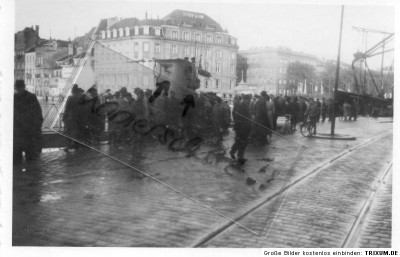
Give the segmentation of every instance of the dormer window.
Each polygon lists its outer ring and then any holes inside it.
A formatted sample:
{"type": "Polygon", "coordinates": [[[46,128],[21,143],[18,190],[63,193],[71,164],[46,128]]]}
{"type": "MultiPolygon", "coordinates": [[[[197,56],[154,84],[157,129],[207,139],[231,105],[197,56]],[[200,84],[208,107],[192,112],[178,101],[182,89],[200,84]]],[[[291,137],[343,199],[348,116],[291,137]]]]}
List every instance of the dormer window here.
{"type": "Polygon", "coordinates": [[[106,35],[106,33],[103,29],[101,32],[101,38],[104,39],[105,39],[106,35]]]}
{"type": "Polygon", "coordinates": [[[145,35],[149,35],[150,33],[149,34],[150,28],[148,26],[144,26],[143,29],[143,34],[145,35]]]}
{"type": "Polygon", "coordinates": [[[111,31],[109,30],[107,30],[107,38],[111,38],[111,31]]]}
{"type": "Polygon", "coordinates": [[[172,31],[172,39],[178,39],[178,32],[176,31],[172,31]]]}
{"type": "Polygon", "coordinates": [[[160,28],[155,28],[155,34],[156,36],[160,36],[161,35],[161,31],[160,28]]]}
{"type": "Polygon", "coordinates": [[[130,36],[130,31],[128,27],[126,27],[125,30],[125,36],[130,36]]]}
{"type": "Polygon", "coordinates": [[[115,29],[113,29],[113,33],[111,34],[113,34],[113,38],[117,37],[117,30],[115,29]]]}

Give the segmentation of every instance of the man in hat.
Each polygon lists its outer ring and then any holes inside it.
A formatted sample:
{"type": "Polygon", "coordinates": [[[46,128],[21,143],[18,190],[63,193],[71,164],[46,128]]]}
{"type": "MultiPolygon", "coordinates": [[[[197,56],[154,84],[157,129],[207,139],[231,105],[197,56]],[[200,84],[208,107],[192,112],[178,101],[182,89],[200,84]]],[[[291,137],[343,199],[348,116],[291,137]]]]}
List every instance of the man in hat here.
{"type": "Polygon", "coordinates": [[[41,152],[42,146],[42,133],[41,129],[43,121],[42,111],[39,103],[35,95],[25,90],[25,84],[23,80],[16,80],[15,86],[14,103],[14,146],[13,155],[14,163],[22,162],[22,153],[25,152],[26,160],[28,161],[36,159],[41,152]]]}
{"type": "Polygon", "coordinates": [[[234,111],[235,112],[233,116],[234,120],[234,129],[236,134],[235,137],[235,142],[232,147],[230,153],[231,156],[234,160],[236,152],[238,152],[238,160],[239,164],[244,164],[246,160],[244,157],[244,153],[248,143],[251,129],[251,118],[249,106],[250,106],[251,95],[244,95],[242,100],[234,111]]]}

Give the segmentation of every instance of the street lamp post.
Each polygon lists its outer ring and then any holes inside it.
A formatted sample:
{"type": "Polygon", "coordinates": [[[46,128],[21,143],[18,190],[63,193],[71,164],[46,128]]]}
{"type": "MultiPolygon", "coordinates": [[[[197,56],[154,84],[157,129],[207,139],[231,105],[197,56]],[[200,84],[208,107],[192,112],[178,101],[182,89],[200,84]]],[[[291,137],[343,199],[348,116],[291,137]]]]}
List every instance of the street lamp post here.
{"type": "Polygon", "coordinates": [[[339,43],[336,68],[335,82],[335,86],[333,96],[333,107],[331,113],[332,120],[331,123],[331,136],[334,136],[335,122],[335,109],[336,93],[338,88],[339,78],[340,60],[341,44],[342,38],[343,18],[344,11],[344,7],[342,4],[341,13],[341,22],[340,26],[339,43]]]}

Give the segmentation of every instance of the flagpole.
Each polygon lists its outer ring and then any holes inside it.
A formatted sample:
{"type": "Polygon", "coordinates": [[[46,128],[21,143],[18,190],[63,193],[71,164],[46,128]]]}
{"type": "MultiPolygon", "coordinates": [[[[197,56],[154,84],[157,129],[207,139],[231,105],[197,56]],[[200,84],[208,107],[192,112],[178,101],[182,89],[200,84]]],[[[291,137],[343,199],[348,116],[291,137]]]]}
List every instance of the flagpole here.
{"type": "Polygon", "coordinates": [[[340,35],[339,33],[339,44],[338,51],[336,68],[335,83],[334,91],[333,96],[333,107],[331,113],[332,120],[331,123],[331,136],[334,136],[335,124],[335,108],[336,98],[336,94],[338,87],[339,79],[340,59],[341,47],[342,37],[343,19],[344,9],[344,5],[342,5],[341,12],[340,35]]]}

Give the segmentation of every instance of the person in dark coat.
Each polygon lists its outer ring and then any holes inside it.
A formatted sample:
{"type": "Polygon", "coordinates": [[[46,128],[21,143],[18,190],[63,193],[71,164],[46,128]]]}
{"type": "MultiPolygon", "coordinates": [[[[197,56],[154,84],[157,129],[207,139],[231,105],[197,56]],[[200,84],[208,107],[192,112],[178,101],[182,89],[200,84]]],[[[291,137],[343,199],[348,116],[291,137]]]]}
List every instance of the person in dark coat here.
{"type": "Polygon", "coordinates": [[[299,105],[297,101],[297,97],[293,97],[292,96],[291,101],[289,104],[289,112],[291,119],[291,129],[294,130],[296,129],[296,126],[298,122],[298,117],[299,109],[300,109],[299,105]]]}
{"type": "MultiPolygon", "coordinates": [[[[75,83],[72,89],[72,95],[68,97],[65,107],[65,110],[63,115],[64,129],[64,133],[68,136],[72,138],[77,139],[78,138],[79,118],[78,120],[79,114],[79,100],[81,96],[78,85],[76,84],[75,83]]],[[[80,147],[78,143],[70,139],[69,144],[69,148],[75,148],[80,147]]]]}
{"type": "Polygon", "coordinates": [[[25,84],[23,80],[16,80],[15,87],[16,92],[14,95],[14,142],[13,157],[14,163],[18,163],[22,161],[22,153],[25,152],[26,160],[29,161],[36,159],[41,152],[42,146],[42,129],[41,131],[43,120],[42,111],[39,103],[35,95],[25,90],[25,84]]]}
{"type": "Polygon", "coordinates": [[[87,143],[94,143],[100,140],[101,135],[103,127],[103,122],[102,117],[96,114],[96,110],[100,105],[100,99],[98,95],[97,89],[95,87],[91,87],[87,92],[87,93],[82,95],[79,101],[81,106],[80,107],[80,113],[79,122],[83,122],[84,127],[82,133],[78,136],[87,143]]]}
{"type": "Polygon", "coordinates": [[[305,119],[304,115],[307,108],[307,106],[303,97],[300,97],[300,100],[298,102],[299,106],[298,119],[299,122],[304,122],[305,120],[305,119]]]}
{"type": "Polygon", "coordinates": [[[283,111],[280,103],[280,97],[278,96],[276,96],[273,100],[275,107],[275,111],[273,123],[273,129],[276,130],[277,128],[277,121],[278,117],[283,115],[283,111]]]}
{"type": "Polygon", "coordinates": [[[231,121],[231,110],[229,106],[227,101],[223,101],[222,105],[223,111],[223,131],[224,133],[228,133],[228,131],[231,121]]]}
{"type": "Polygon", "coordinates": [[[223,119],[224,112],[223,111],[222,104],[222,100],[220,97],[216,97],[216,101],[214,103],[213,101],[212,112],[212,120],[214,135],[216,136],[218,141],[222,141],[223,137],[222,138],[223,119]]]}
{"type": "Polygon", "coordinates": [[[267,109],[266,98],[267,94],[264,90],[262,93],[261,91],[261,97],[256,101],[254,106],[255,116],[254,121],[255,119],[254,127],[253,125],[254,130],[254,134],[255,138],[258,143],[263,144],[267,143],[268,121],[268,116],[267,109]]]}
{"type": "Polygon", "coordinates": [[[250,95],[244,95],[242,101],[235,108],[233,117],[234,121],[234,130],[236,134],[235,137],[235,142],[230,150],[230,154],[233,159],[235,159],[235,154],[238,153],[238,161],[240,164],[244,164],[246,160],[244,157],[245,150],[248,145],[251,127],[251,117],[249,108],[251,97],[250,95]]]}

